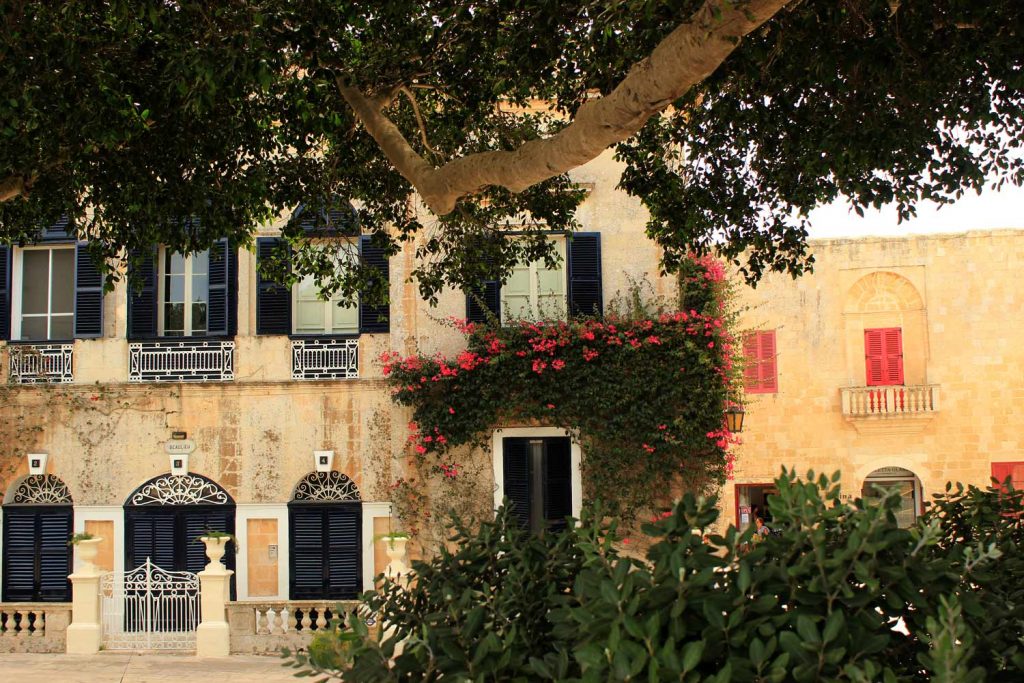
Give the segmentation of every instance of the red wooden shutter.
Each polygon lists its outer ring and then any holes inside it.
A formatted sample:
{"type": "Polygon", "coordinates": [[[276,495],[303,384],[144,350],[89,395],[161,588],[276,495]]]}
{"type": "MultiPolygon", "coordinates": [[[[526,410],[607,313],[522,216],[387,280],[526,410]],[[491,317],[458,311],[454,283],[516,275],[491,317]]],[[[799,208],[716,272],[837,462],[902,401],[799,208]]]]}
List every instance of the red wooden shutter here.
{"type": "Polygon", "coordinates": [[[865,330],[866,385],[871,386],[900,385],[904,383],[902,344],[901,328],[878,328],[865,330]]]}
{"type": "Polygon", "coordinates": [[[759,381],[761,390],[765,392],[777,392],[776,354],[775,330],[759,333],[759,381]]]}
{"type": "Polygon", "coordinates": [[[865,337],[866,375],[866,384],[869,386],[881,385],[885,383],[883,370],[884,362],[884,346],[882,330],[874,329],[867,329],[864,331],[865,337]]]}
{"type": "Polygon", "coordinates": [[[744,337],[743,346],[743,353],[745,361],[744,372],[744,387],[747,392],[756,392],[759,387],[759,346],[757,333],[749,333],[744,337]]]}
{"type": "Polygon", "coordinates": [[[902,341],[901,328],[891,328],[883,331],[883,340],[885,355],[885,372],[886,384],[893,385],[900,385],[904,384],[902,341]]]}
{"type": "Polygon", "coordinates": [[[1003,483],[1009,476],[1015,489],[1024,489],[1024,462],[995,462],[991,464],[991,476],[998,481],[999,488],[1003,488],[1003,483]]]}

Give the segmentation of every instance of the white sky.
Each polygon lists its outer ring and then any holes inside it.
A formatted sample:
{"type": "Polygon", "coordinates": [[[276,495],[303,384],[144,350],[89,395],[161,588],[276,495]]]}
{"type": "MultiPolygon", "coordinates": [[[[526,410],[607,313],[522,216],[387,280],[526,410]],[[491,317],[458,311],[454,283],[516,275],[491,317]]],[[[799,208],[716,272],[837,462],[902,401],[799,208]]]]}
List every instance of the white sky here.
{"type": "Polygon", "coordinates": [[[1001,192],[986,188],[980,196],[970,192],[952,205],[939,206],[929,202],[918,205],[918,217],[898,225],[895,209],[888,207],[879,210],[867,209],[862,219],[842,201],[813,211],[810,215],[811,226],[809,233],[811,238],[882,236],[893,236],[913,234],[959,232],[1000,228],[1024,228],[1024,189],[1006,185],[1001,192]]]}

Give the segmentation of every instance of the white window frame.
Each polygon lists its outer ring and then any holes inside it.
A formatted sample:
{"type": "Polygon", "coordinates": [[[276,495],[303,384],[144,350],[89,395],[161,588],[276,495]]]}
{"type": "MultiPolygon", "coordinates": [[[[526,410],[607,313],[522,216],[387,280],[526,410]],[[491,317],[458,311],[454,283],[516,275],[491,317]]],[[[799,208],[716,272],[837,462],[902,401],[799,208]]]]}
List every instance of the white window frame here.
{"type": "MultiPolygon", "coordinates": [[[[529,275],[530,318],[506,319],[506,283],[501,286],[500,294],[499,309],[501,324],[505,325],[518,320],[527,320],[531,322],[541,322],[551,318],[541,317],[540,304],[540,293],[539,272],[543,269],[544,261],[540,260],[528,263],[529,275]]],[[[561,235],[548,238],[556,244],[556,249],[560,257],[560,270],[562,277],[563,317],[558,319],[564,319],[568,313],[568,292],[569,288],[568,275],[567,240],[561,235]]]]}
{"type": "MultiPolygon", "coordinates": [[[[193,337],[209,337],[209,310],[210,306],[209,283],[209,265],[207,275],[207,330],[197,336],[192,329],[192,287],[193,279],[192,274],[193,254],[186,254],[184,258],[184,328],[186,332],[181,338],[185,339],[193,337]]],[[[157,291],[158,304],[157,302],[158,336],[165,337],[165,320],[166,268],[165,264],[168,250],[165,246],[160,246],[158,252],[157,275],[158,282],[157,291]]]]}
{"type": "MultiPolygon", "coordinates": [[[[305,332],[299,332],[298,327],[299,304],[298,295],[299,283],[296,283],[291,289],[292,318],[291,323],[291,334],[298,337],[351,336],[358,335],[360,330],[359,309],[360,304],[357,302],[354,307],[355,315],[355,325],[351,331],[333,331],[333,309],[337,304],[337,299],[320,300],[323,305],[323,325],[321,331],[305,332]]],[[[338,245],[339,253],[345,251],[345,257],[357,262],[359,243],[350,240],[346,240],[338,245]]]]}
{"type": "MultiPolygon", "coordinates": [[[[47,295],[47,335],[46,340],[30,340],[42,342],[54,339],[51,334],[52,320],[53,316],[66,317],[70,314],[53,314],[51,310],[52,303],[53,269],[53,251],[60,249],[74,251],[76,247],[74,244],[53,244],[49,245],[37,245],[15,248],[12,266],[11,290],[10,294],[11,308],[11,340],[22,340],[22,313],[23,275],[23,257],[25,252],[30,251],[47,250],[49,254],[49,277],[47,295]]],[[[72,283],[73,297],[75,276],[73,259],[72,272],[70,276],[72,283]]],[[[74,335],[74,308],[70,315],[72,322],[72,339],[74,335]]],[[[41,318],[42,314],[29,314],[41,318]]]]}
{"type": "Polygon", "coordinates": [[[571,438],[570,456],[571,474],[571,516],[579,520],[582,508],[582,489],[581,466],[582,451],[578,442],[568,430],[555,427],[519,427],[515,428],[504,428],[495,430],[492,437],[492,461],[494,484],[494,509],[497,510],[501,505],[504,495],[504,438],[571,438]]]}

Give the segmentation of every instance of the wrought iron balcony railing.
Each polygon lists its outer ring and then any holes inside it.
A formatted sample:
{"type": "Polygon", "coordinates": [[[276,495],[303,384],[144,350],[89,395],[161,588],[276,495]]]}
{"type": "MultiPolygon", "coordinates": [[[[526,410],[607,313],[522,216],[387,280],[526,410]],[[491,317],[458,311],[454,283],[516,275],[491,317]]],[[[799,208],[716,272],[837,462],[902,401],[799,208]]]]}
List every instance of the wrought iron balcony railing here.
{"type": "Polygon", "coordinates": [[[73,343],[63,344],[12,344],[8,346],[9,358],[9,382],[24,384],[41,383],[69,383],[73,381],[73,343]]]}
{"type": "Polygon", "coordinates": [[[358,379],[358,338],[328,338],[326,339],[298,339],[292,341],[292,378],[298,380],[358,379]]]}
{"type": "Polygon", "coordinates": [[[928,416],[939,411],[939,385],[915,385],[909,386],[895,385],[893,386],[876,386],[841,388],[842,413],[848,418],[894,417],[928,416]]]}
{"type": "Polygon", "coordinates": [[[233,366],[235,342],[231,341],[208,340],[204,341],[167,341],[129,343],[129,382],[155,381],[164,382],[217,381],[229,381],[234,379],[233,366]]]}

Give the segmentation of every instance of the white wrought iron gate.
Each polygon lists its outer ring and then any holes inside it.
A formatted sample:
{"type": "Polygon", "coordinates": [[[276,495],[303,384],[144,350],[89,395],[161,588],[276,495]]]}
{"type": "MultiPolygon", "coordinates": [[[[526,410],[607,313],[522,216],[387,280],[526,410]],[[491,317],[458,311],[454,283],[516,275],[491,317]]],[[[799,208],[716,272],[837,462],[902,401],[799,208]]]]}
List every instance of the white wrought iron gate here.
{"type": "Polygon", "coordinates": [[[107,573],[102,576],[100,585],[103,644],[107,650],[190,650],[196,648],[196,630],[200,617],[199,580],[195,573],[166,571],[147,559],[145,563],[125,573],[107,573]]]}

